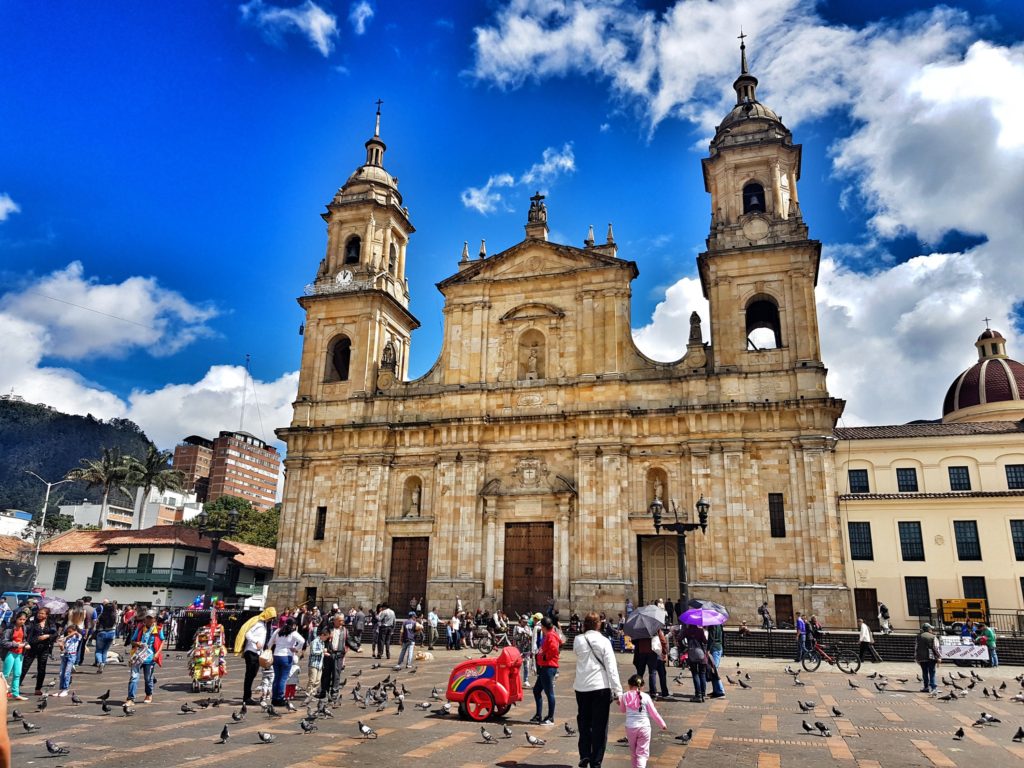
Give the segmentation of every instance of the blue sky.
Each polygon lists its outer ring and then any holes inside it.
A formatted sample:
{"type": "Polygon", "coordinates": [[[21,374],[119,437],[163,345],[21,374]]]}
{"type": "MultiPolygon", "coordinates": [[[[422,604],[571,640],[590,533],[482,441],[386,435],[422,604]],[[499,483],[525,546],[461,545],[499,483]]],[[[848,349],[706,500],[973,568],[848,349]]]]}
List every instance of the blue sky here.
{"type": "Polygon", "coordinates": [[[484,237],[492,254],[521,240],[528,196],[538,187],[547,193],[553,239],[579,244],[592,223],[600,236],[613,221],[621,255],[639,263],[632,318],[638,344],[662,360],[680,355],[678,325],[700,304],[694,266],[710,217],[699,165],[715,123],[729,108],[738,59],[735,37],[743,23],[761,99],[776,109],[804,147],[800,200],[813,236],[826,245],[818,305],[831,391],[848,400],[847,423],[883,423],[937,417],[945,385],[975,357],[972,343],[987,315],[1010,337],[1010,355],[1024,357],[1017,343],[1024,286],[1014,227],[1024,212],[1023,22],[1010,2],[979,2],[936,8],[923,3],[803,3],[792,0],[662,3],[517,1],[488,3],[273,2],[160,4],[0,3],[0,327],[0,387],[65,410],[134,418],[165,448],[189,433],[237,427],[243,356],[250,354],[262,410],[246,414],[246,428],[266,436],[288,419],[300,348],[298,295],[314,275],[325,246],[322,208],[362,159],[377,97],[382,99],[386,168],[397,176],[416,228],[407,257],[413,309],[423,326],[413,337],[411,374],[426,372],[440,350],[441,302],[434,284],[454,271],[464,240],[475,254],[484,237]]]}

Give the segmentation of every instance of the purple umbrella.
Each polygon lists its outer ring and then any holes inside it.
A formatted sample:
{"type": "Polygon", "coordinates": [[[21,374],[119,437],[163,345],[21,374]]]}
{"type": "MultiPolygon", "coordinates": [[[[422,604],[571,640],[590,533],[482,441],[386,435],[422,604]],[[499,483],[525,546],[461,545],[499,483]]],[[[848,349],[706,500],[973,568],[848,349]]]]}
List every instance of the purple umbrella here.
{"type": "Polygon", "coordinates": [[[728,615],[715,610],[706,608],[700,609],[694,609],[686,610],[679,619],[683,623],[703,627],[723,624],[727,621],[728,615]]]}
{"type": "Polygon", "coordinates": [[[69,606],[65,600],[55,597],[47,597],[42,599],[40,606],[49,609],[51,614],[63,614],[68,612],[69,606]]]}

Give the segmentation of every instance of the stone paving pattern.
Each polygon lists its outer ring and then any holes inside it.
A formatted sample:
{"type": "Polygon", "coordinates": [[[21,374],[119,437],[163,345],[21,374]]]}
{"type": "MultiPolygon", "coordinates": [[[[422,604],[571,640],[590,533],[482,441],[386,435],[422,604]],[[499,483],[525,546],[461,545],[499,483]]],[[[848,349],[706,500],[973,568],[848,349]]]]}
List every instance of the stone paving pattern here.
{"type": "MultiPolygon", "coordinates": [[[[336,708],[334,719],[318,721],[319,731],[303,735],[297,713],[274,720],[252,707],[244,723],[232,724],[230,716],[240,702],[242,667],[237,659],[231,663],[223,694],[226,703],[189,715],[180,714],[180,704],[208,697],[191,692],[182,654],[171,653],[159,678],[154,704],[137,705],[137,715],[126,719],[119,708],[127,687],[127,668],[110,665],[101,677],[88,665],[75,675],[73,688],[86,703],[75,707],[68,698],[49,697],[46,711],[36,712],[36,698],[12,704],[42,729],[30,734],[8,717],[15,766],[38,765],[67,768],[176,765],[377,766],[438,758],[451,767],[576,766],[576,739],[565,735],[563,723],[575,725],[574,654],[563,651],[554,727],[529,726],[526,722],[533,713],[532,696],[512,710],[507,721],[515,735],[492,746],[482,742],[478,724],[436,714],[440,703],[425,714],[415,708],[435,685],[443,690],[451,666],[473,653],[438,651],[433,662],[419,664],[415,674],[404,671],[396,676],[410,691],[405,713],[397,716],[394,703],[381,713],[361,708],[348,698],[336,708]],[[47,737],[72,749],[68,757],[50,758],[43,743],[47,737]],[[378,740],[358,739],[356,721],[361,719],[378,731],[378,740]],[[110,687],[113,712],[104,716],[94,698],[110,687]],[[523,731],[547,739],[545,747],[528,747],[523,731]],[[224,723],[230,724],[231,738],[225,746],[216,743],[224,723]],[[258,743],[257,730],[277,735],[274,744],[258,743]]],[[[917,664],[907,663],[866,664],[855,678],[824,666],[815,673],[802,673],[799,688],[779,660],[739,659],[744,676],[750,674],[750,690],[727,684],[727,697],[702,704],[687,701],[691,688],[689,677],[669,685],[677,699],[657,704],[670,728],[653,736],[651,766],[750,766],[756,768],[833,765],[866,768],[897,766],[1006,766],[1024,763],[1024,745],[1011,742],[1024,717],[1024,705],[1010,700],[1022,688],[1014,678],[1020,668],[977,669],[983,679],[965,699],[946,703],[917,692],[917,664]],[[831,738],[804,733],[800,723],[822,720],[833,730],[831,738]],[[877,692],[867,674],[884,671],[891,683],[887,692],[877,692]],[[971,725],[983,710],[1003,720],[1000,725],[976,728],[971,725]],[[999,701],[982,696],[981,688],[1009,681],[999,701]],[[818,702],[813,717],[798,710],[797,699],[818,702]],[[693,740],[685,746],[673,737],[692,727],[693,740]],[[960,725],[967,731],[962,742],[951,738],[960,725]],[[832,705],[842,710],[842,718],[830,715],[832,705]],[[861,687],[849,688],[851,678],[861,687]]],[[[393,673],[388,667],[371,670],[372,658],[366,653],[349,655],[347,691],[359,669],[364,688],[393,673]]],[[[620,768],[631,764],[627,748],[614,742],[624,734],[623,718],[613,706],[606,766],[620,768]]],[[[619,655],[622,679],[632,673],[629,655],[619,655]]],[[[726,658],[722,669],[735,679],[737,658],[726,658]]],[[[489,730],[500,738],[501,724],[490,724],[489,730]]]]}

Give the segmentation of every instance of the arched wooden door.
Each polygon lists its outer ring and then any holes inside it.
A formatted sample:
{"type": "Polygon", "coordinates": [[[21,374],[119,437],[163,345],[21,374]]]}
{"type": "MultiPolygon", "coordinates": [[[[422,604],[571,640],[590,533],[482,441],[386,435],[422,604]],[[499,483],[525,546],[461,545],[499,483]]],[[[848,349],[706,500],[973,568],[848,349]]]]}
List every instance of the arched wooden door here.
{"type": "Polygon", "coordinates": [[[642,572],[641,599],[645,605],[662,597],[666,602],[679,600],[679,578],[676,545],[676,536],[646,536],[641,538],[641,554],[642,572]]]}
{"type": "Polygon", "coordinates": [[[429,542],[429,537],[399,537],[392,540],[392,552],[388,602],[395,611],[399,619],[404,618],[414,600],[421,600],[426,612],[427,603],[426,588],[429,542]]]}
{"type": "Polygon", "coordinates": [[[553,580],[554,566],[554,528],[551,522],[533,523],[510,523],[505,526],[505,551],[502,608],[511,615],[543,610],[553,598],[554,592],[553,580]]]}

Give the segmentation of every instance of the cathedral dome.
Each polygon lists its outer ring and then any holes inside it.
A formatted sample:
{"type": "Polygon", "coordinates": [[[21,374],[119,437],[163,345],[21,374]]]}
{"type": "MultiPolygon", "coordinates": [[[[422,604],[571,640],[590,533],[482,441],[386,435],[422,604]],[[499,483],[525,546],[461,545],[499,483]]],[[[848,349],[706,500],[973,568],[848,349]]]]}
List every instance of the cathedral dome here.
{"type": "Polygon", "coordinates": [[[1005,350],[1006,339],[997,331],[987,328],[975,342],[979,355],[979,361],[956,377],[948,389],[943,404],[943,422],[976,421],[1019,420],[1024,418],[1024,365],[1008,357],[1005,350]]]}
{"type": "MultiPolygon", "coordinates": [[[[782,131],[782,135],[788,135],[788,131],[775,111],[757,99],[756,90],[759,81],[748,70],[745,44],[742,40],[746,35],[741,35],[741,73],[734,82],[733,87],[736,92],[736,104],[716,129],[716,135],[711,145],[716,145],[735,129],[749,121],[757,121],[752,125],[753,131],[758,130],[753,127],[759,123],[762,127],[778,133],[770,124],[775,124],[782,131]]],[[[744,131],[748,135],[751,131],[744,131]]]]}
{"type": "Polygon", "coordinates": [[[738,104],[727,114],[718,128],[719,132],[726,128],[730,128],[745,120],[760,118],[773,121],[781,124],[781,120],[777,114],[769,107],[757,101],[738,104]]]}

